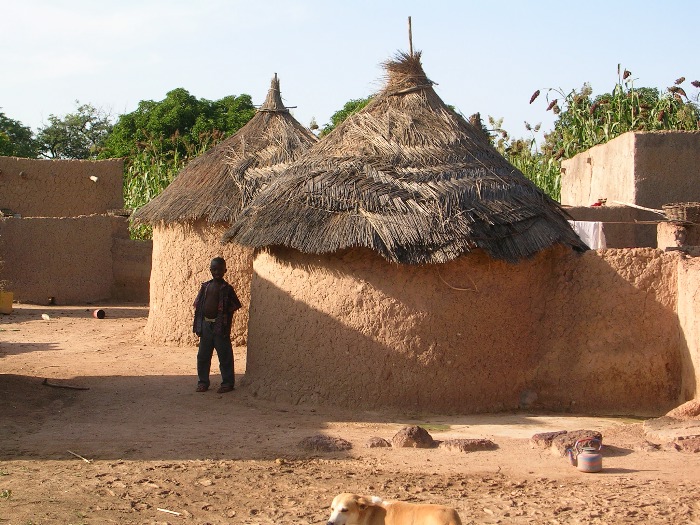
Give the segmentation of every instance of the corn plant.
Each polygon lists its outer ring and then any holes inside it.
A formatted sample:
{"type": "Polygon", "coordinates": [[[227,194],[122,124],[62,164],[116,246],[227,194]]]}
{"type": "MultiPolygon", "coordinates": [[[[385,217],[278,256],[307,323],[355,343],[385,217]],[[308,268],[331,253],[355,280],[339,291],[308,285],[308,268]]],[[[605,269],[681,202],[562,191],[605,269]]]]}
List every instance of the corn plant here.
{"type": "Polygon", "coordinates": [[[497,120],[489,116],[490,131],[495,132],[495,136],[492,135],[494,144],[500,153],[514,166],[546,193],[554,199],[558,199],[560,195],[560,170],[559,163],[552,158],[544,155],[538,147],[537,137],[541,129],[541,123],[533,126],[526,122],[525,127],[531,133],[529,138],[512,139],[506,130],[502,128],[502,118],[497,120]]]}
{"type": "MultiPolygon", "coordinates": [[[[200,134],[198,143],[194,143],[176,134],[169,138],[157,137],[151,137],[137,145],[137,149],[127,160],[125,165],[124,188],[123,187],[125,207],[129,209],[137,209],[146,204],[161,193],[174,179],[179,171],[191,160],[219,142],[224,138],[222,133],[214,131],[200,134]],[[179,152],[184,149],[185,155],[179,152]]],[[[130,236],[134,239],[152,239],[152,227],[147,225],[140,225],[130,224],[130,236]]]]}
{"type": "MultiPolygon", "coordinates": [[[[530,138],[513,140],[501,127],[502,120],[489,119],[495,136],[495,145],[507,159],[554,199],[560,199],[560,176],[561,160],[569,158],[596,145],[604,143],[628,131],[680,130],[691,131],[700,129],[700,118],[699,95],[688,96],[684,88],[685,77],[680,77],[661,94],[656,88],[637,88],[631,72],[618,66],[618,79],[611,92],[593,98],[591,84],[584,84],[581,89],[567,92],[561,89],[550,88],[546,90],[547,111],[552,111],[557,117],[553,131],[544,134],[544,140],[539,147],[535,135],[540,130],[540,125],[533,127],[526,123],[526,129],[532,133],[530,138]]],[[[531,104],[541,95],[538,89],[529,100],[531,104]]],[[[696,80],[690,83],[694,88],[700,88],[700,81],[696,80]]]]}

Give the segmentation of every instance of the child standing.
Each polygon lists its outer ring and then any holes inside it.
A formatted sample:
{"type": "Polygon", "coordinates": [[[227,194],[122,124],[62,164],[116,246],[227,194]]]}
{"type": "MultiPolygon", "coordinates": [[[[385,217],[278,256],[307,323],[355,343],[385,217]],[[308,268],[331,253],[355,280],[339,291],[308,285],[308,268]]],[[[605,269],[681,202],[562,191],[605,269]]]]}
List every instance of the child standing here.
{"type": "Polygon", "coordinates": [[[211,260],[210,267],[212,279],[202,284],[194,303],[195,313],[194,318],[193,331],[200,339],[197,357],[197,369],[198,377],[197,392],[206,392],[209,388],[209,376],[213,351],[217,350],[222,381],[217,393],[226,393],[234,390],[234,370],[233,353],[230,335],[231,333],[233,313],[242,307],[233,287],[223,278],[227,270],[225,260],[221,257],[217,257],[211,260]]]}

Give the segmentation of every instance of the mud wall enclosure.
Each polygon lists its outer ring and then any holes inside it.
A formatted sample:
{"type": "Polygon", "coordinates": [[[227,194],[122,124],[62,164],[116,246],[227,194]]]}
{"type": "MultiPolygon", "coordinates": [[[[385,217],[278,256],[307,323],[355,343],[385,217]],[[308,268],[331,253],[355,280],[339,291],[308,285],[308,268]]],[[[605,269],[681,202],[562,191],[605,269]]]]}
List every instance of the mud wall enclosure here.
{"type": "Polygon", "coordinates": [[[561,204],[573,206],[588,206],[600,199],[608,199],[608,205],[613,205],[615,201],[659,209],[664,203],[700,201],[700,186],[697,182],[700,175],[700,132],[688,132],[668,131],[664,132],[628,132],[604,144],[596,146],[562,162],[561,204]]]}
{"type": "Polygon", "coordinates": [[[193,304],[201,283],[211,279],[209,265],[212,258],[222,255],[227,261],[226,280],[234,286],[243,307],[233,315],[232,341],[237,345],[245,345],[247,340],[248,306],[250,302],[250,284],[252,273],[252,250],[231,243],[223,245],[219,241],[229,226],[222,224],[210,224],[203,220],[192,223],[179,223],[159,224],[154,226],[153,237],[152,271],[150,281],[150,307],[146,330],[146,334],[150,341],[181,345],[197,345],[198,339],[192,332],[193,304]]]}
{"type": "Polygon", "coordinates": [[[682,277],[695,291],[686,291],[688,309],[682,322],[676,312],[680,256],[651,249],[611,250],[575,255],[557,248],[517,265],[496,262],[481,254],[473,254],[444,265],[401,266],[388,263],[371,251],[353,250],[329,256],[313,256],[279,248],[259,253],[255,258],[251,294],[246,382],[259,397],[295,403],[324,403],[371,408],[394,407],[399,409],[465,413],[527,408],[596,413],[660,414],[677,405],[682,398],[692,396],[697,388],[696,372],[686,366],[693,361],[697,369],[697,349],[687,344],[684,337],[697,336],[697,265],[688,266],[682,277]]]}
{"type": "Polygon", "coordinates": [[[91,161],[67,160],[46,160],[0,157],[0,209],[3,213],[0,223],[0,259],[5,260],[0,278],[8,281],[7,289],[13,292],[16,301],[43,304],[52,296],[57,304],[76,304],[111,299],[148,301],[148,277],[150,273],[150,242],[129,240],[126,217],[116,214],[123,206],[122,186],[123,160],[91,161]]]}

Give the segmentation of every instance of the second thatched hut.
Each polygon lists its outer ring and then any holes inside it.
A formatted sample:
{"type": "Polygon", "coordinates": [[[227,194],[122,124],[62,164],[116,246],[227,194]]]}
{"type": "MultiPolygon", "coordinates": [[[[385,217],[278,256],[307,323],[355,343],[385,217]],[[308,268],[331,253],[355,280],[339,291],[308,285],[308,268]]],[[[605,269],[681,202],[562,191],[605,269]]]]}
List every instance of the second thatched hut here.
{"type": "Polygon", "coordinates": [[[196,339],[191,329],[193,312],[192,305],[200,283],[211,278],[208,271],[210,258],[221,256],[227,260],[228,272],[225,278],[233,284],[244,306],[234,317],[232,337],[236,345],[245,345],[247,338],[248,310],[252,269],[252,249],[235,244],[221,245],[220,240],[247,201],[316,141],[316,137],[296,120],[282,102],[278,80],[275,74],[266,99],[251,120],[235,134],[187,164],[172,183],[157,197],[133,214],[134,221],[153,225],[153,251],[150,284],[150,309],[145,333],[150,340],[178,344],[194,344],[196,339]]]}
{"type": "Polygon", "coordinates": [[[668,267],[653,254],[601,254],[588,250],[571,228],[562,209],[496,152],[485,134],[446,106],[435,92],[416,55],[402,55],[387,63],[388,83],[363,110],[350,117],[281,174],[244,209],[225,238],[259,249],[253,263],[246,383],[260,397],[295,403],[325,403],[373,408],[471,413],[537,407],[553,410],[641,413],[674,406],[678,396],[680,361],[677,321],[673,322],[666,296],[636,277],[648,266],[662,283],[673,278],[668,267]],[[622,299],[618,309],[600,295],[604,291],[622,299]],[[630,337],[630,317],[643,328],[630,337]]]}

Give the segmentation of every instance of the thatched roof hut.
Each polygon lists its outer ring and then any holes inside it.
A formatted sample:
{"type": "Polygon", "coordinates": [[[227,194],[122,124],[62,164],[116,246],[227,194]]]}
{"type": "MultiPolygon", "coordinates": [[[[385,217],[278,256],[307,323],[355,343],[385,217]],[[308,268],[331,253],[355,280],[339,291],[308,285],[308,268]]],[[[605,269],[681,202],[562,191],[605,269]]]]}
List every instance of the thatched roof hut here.
{"type": "Polygon", "coordinates": [[[304,151],[316,141],[316,137],[296,120],[282,102],[278,78],[275,74],[266,99],[251,120],[235,134],[191,161],[183,168],[172,183],[158,196],[133,214],[132,219],[136,222],[155,224],[161,221],[165,223],[204,220],[211,223],[231,222],[262,186],[296,159],[300,151],[304,151]]]}
{"type": "Polygon", "coordinates": [[[306,253],[329,253],[348,247],[366,247],[376,251],[390,261],[408,264],[444,263],[472,250],[481,249],[494,258],[513,262],[529,257],[557,242],[581,251],[587,248],[572,230],[562,209],[497,152],[483,132],[470,124],[446,105],[435,92],[420,63],[420,52],[412,55],[403,54],[386,63],[388,81],[384,89],[361,111],[351,116],[295,163],[248,206],[225,238],[256,247],[275,245],[288,246],[306,253]]]}
{"type": "Polygon", "coordinates": [[[223,239],[258,248],[254,259],[245,383],[258,397],[293,402],[327,403],[368,408],[395,407],[437,411],[474,412],[517,407],[520,394],[528,389],[542,354],[538,332],[533,330],[542,314],[538,301],[556,288],[551,278],[554,261],[587,249],[568,224],[561,208],[497,153],[481,130],[474,127],[439,100],[416,55],[402,55],[387,63],[388,83],[364,109],[348,118],[263,189],[241,213],[223,239]]]}
{"type": "Polygon", "coordinates": [[[296,120],[282,102],[278,79],[275,74],[265,100],[251,120],[235,134],[187,164],[168,187],[157,197],[133,214],[134,222],[153,224],[153,254],[150,287],[150,309],[146,332],[152,340],[184,344],[196,342],[191,330],[192,304],[200,283],[211,278],[208,272],[210,258],[222,255],[228,262],[227,279],[234,285],[245,307],[234,316],[233,336],[237,344],[245,344],[247,333],[247,309],[252,268],[252,249],[233,244],[221,246],[220,238],[236,217],[245,203],[271,179],[276,176],[318,139],[296,120]]]}

